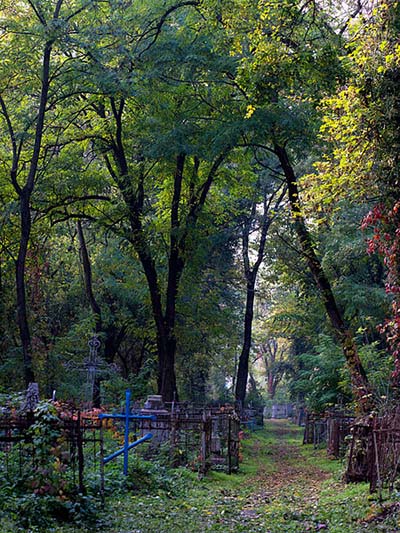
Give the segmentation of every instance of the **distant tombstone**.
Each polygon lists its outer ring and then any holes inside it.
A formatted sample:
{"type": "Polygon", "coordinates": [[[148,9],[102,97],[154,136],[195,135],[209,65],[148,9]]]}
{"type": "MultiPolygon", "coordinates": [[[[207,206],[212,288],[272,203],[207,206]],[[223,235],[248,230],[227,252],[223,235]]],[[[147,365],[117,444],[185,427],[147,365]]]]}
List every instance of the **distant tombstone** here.
{"type": "Polygon", "coordinates": [[[211,452],[220,454],[221,450],[221,440],[219,432],[219,418],[215,416],[210,420],[212,420],[211,441],[211,452]]]}
{"type": "Polygon", "coordinates": [[[292,404],[288,403],[284,403],[280,404],[273,404],[272,407],[271,418],[275,419],[282,418],[287,418],[291,416],[293,412],[293,408],[292,404]]]}
{"type": "Polygon", "coordinates": [[[161,395],[149,395],[144,405],[143,409],[139,410],[141,415],[153,415],[157,418],[157,422],[143,421],[140,426],[142,435],[146,431],[151,430],[153,435],[153,445],[156,445],[166,441],[169,439],[169,411],[165,407],[161,395]],[[165,418],[168,417],[168,420],[165,418]]]}
{"type": "Polygon", "coordinates": [[[146,410],[156,411],[154,410],[166,412],[163,401],[161,395],[149,395],[144,405],[144,407],[141,411],[148,411],[146,410]]]}
{"type": "Polygon", "coordinates": [[[25,401],[22,407],[22,411],[33,412],[39,402],[39,388],[38,383],[34,382],[30,382],[28,386],[26,393],[25,401]]]}

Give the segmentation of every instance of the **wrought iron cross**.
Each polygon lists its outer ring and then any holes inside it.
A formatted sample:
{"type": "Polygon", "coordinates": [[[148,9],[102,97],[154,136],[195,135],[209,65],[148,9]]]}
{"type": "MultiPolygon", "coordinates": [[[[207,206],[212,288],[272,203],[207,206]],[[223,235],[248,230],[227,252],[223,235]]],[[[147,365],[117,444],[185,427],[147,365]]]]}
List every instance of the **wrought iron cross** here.
{"type": "Polygon", "coordinates": [[[99,355],[99,350],[102,343],[95,333],[88,342],[89,350],[89,356],[84,359],[82,363],[67,363],[65,366],[70,369],[81,371],[86,373],[86,378],[85,395],[84,400],[88,407],[90,407],[92,403],[96,376],[99,372],[112,369],[113,365],[107,365],[99,355]]]}
{"type": "Polygon", "coordinates": [[[96,334],[88,341],[89,351],[89,356],[83,360],[83,366],[87,373],[87,382],[86,391],[88,396],[88,400],[91,401],[93,397],[94,386],[95,382],[96,374],[101,367],[104,367],[104,363],[98,355],[99,350],[101,345],[101,341],[96,334]]]}

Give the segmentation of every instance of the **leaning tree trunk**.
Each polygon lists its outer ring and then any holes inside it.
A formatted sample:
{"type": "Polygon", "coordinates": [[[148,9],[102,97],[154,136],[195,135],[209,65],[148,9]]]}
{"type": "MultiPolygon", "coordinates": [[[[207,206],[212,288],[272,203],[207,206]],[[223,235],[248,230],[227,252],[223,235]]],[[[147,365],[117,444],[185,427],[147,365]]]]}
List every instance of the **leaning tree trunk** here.
{"type": "Polygon", "coordinates": [[[291,210],[295,228],[300,244],[302,252],[306,260],[315,282],[320,292],[326,312],[336,336],[341,345],[350,374],[353,394],[357,402],[358,408],[361,413],[368,413],[374,408],[374,401],[371,388],[366,373],[359,356],[356,344],[352,335],[345,323],[342,315],[338,307],[329,281],[316,254],[305,220],[301,213],[298,187],[295,173],[285,148],[276,144],[274,148],[279,160],[286,179],[291,210]]]}

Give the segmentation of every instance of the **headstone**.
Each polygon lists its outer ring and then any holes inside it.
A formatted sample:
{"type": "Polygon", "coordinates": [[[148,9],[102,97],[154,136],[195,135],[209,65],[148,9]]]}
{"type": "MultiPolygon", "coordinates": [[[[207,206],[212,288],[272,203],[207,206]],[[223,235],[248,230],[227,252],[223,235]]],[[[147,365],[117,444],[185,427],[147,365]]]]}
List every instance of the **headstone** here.
{"type": "Polygon", "coordinates": [[[149,395],[146,401],[145,400],[144,408],[141,410],[144,411],[150,410],[153,411],[157,410],[158,411],[162,411],[166,413],[168,412],[165,408],[161,395],[149,395]]]}
{"type": "Polygon", "coordinates": [[[144,405],[144,408],[140,410],[140,414],[145,415],[153,415],[158,418],[156,422],[152,422],[144,420],[140,425],[141,434],[143,434],[147,431],[151,430],[153,437],[152,442],[154,446],[166,441],[169,440],[170,435],[169,428],[170,430],[169,411],[165,407],[161,395],[149,395],[144,405]]]}
{"type": "Polygon", "coordinates": [[[287,418],[292,416],[293,409],[292,404],[288,403],[284,403],[278,404],[278,403],[272,405],[272,411],[271,416],[273,419],[276,418],[287,418]]]}

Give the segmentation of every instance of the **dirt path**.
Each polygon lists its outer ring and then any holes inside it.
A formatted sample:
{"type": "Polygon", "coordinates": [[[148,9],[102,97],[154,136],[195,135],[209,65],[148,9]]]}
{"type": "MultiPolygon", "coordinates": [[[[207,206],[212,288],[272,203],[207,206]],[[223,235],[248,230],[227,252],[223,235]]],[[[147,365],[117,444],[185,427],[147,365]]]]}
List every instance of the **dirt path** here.
{"type": "Polygon", "coordinates": [[[384,529],[382,523],[376,524],[366,520],[369,515],[380,513],[374,502],[368,502],[368,488],[355,485],[346,487],[340,480],[340,463],[329,461],[324,450],[317,451],[308,446],[302,446],[302,430],[286,421],[268,421],[264,429],[250,434],[242,442],[243,461],[237,474],[230,476],[222,472],[212,472],[200,481],[174,480],[170,490],[156,492],[153,488],[146,497],[142,494],[113,500],[109,509],[112,526],[102,530],[113,533],[300,533],[325,532],[332,533],[399,532],[400,528],[395,519],[384,529]]]}
{"type": "MultiPolygon", "coordinates": [[[[252,447],[251,454],[258,462],[257,473],[247,482],[256,490],[250,494],[241,512],[242,516],[252,517],[256,515],[259,507],[268,504],[280,503],[287,498],[293,508],[289,514],[296,517],[307,507],[317,507],[320,493],[323,482],[330,477],[329,473],[306,459],[301,449],[301,442],[298,428],[291,425],[285,420],[273,420],[268,422],[268,432],[270,437],[267,453],[267,461],[263,460],[266,454],[265,444],[256,439],[252,447]]],[[[305,523],[303,529],[297,531],[307,531],[312,530],[310,524],[305,523]]],[[[321,530],[325,528],[325,524],[321,522],[316,526],[321,530]]]]}
{"type": "MultiPolygon", "coordinates": [[[[271,443],[269,448],[270,454],[270,458],[273,464],[273,472],[268,473],[265,463],[260,461],[257,479],[263,484],[269,487],[272,492],[276,491],[293,483],[311,487],[315,489],[323,481],[329,477],[329,473],[316,466],[310,462],[304,460],[304,456],[301,452],[298,428],[292,426],[285,420],[271,420],[268,424],[268,430],[271,436],[271,443]],[[296,442],[293,441],[297,438],[296,442]]],[[[255,456],[259,456],[261,449],[261,443],[256,441],[253,447],[255,456]]]]}

